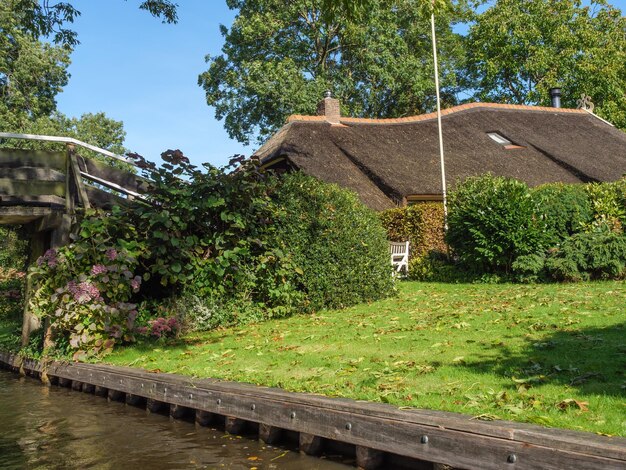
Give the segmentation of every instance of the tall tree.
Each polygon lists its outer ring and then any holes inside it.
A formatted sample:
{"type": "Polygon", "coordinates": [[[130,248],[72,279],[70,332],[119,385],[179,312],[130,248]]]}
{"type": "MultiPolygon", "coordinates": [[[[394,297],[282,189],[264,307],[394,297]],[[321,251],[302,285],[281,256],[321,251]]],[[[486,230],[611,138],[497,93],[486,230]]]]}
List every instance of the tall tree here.
{"type": "MultiPolygon", "coordinates": [[[[0,0],[0,1],[13,3],[14,15],[18,18],[22,29],[31,33],[35,38],[42,37],[51,38],[54,43],[69,46],[74,46],[79,43],[76,33],[68,27],[81,13],[70,2],[43,0],[0,0]]],[[[139,3],[139,8],[147,11],[152,15],[160,19],[165,23],[176,23],[178,19],[177,14],[177,4],[167,0],[144,0],[139,3]]]]}
{"type": "Polygon", "coordinates": [[[69,76],[67,72],[70,51],[67,47],[55,46],[42,42],[24,27],[23,20],[16,9],[20,0],[0,0],[0,116],[3,128],[19,128],[24,126],[27,121],[47,116],[56,109],[55,96],[67,82],[69,76]]]}
{"type": "MultiPolygon", "coordinates": [[[[209,69],[198,78],[206,93],[207,103],[215,108],[217,118],[225,121],[225,127],[231,137],[245,143],[256,137],[261,141],[283,124],[288,115],[294,113],[313,114],[325,90],[330,90],[341,100],[344,112],[354,116],[381,117],[398,117],[432,110],[435,106],[429,19],[423,8],[424,0],[367,0],[368,9],[352,10],[336,7],[329,13],[327,0],[227,0],[228,7],[239,10],[231,28],[221,27],[225,42],[221,55],[207,58],[209,69]]],[[[452,31],[452,24],[465,18],[467,11],[465,0],[459,0],[439,16],[438,26],[442,53],[443,99],[448,104],[456,103],[457,74],[463,63],[463,50],[461,37],[452,31]]]]}
{"type": "Polygon", "coordinates": [[[476,22],[470,29],[467,42],[468,58],[467,78],[469,87],[475,89],[474,100],[549,105],[549,88],[559,86],[563,88],[563,105],[575,108],[577,99],[584,93],[592,97],[596,105],[596,113],[626,130],[626,20],[619,10],[604,0],[591,0],[584,5],[578,0],[499,0],[476,18],[476,22]]]}

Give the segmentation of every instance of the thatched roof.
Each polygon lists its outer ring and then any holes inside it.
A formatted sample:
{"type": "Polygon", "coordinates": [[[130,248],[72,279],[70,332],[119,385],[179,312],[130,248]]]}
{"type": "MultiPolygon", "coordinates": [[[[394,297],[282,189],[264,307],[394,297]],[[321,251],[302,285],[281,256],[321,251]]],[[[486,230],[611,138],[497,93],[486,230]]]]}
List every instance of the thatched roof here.
{"type": "MultiPolygon", "coordinates": [[[[626,134],[584,110],[475,103],[447,109],[443,113],[443,132],[448,186],[469,176],[490,172],[496,175],[518,178],[533,186],[551,182],[573,183],[616,180],[626,174],[626,134]],[[487,134],[495,132],[515,144],[507,146],[494,142],[487,134]]],[[[318,178],[356,191],[367,205],[378,210],[401,204],[408,195],[441,195],[441,179],[436,114],[428,114],[408,118],[375,120],[371,119],[341,118],[340,124],[331,124],[322,116],[295,116],[256,153],[267,166],[288,165],[318,178]]]]}

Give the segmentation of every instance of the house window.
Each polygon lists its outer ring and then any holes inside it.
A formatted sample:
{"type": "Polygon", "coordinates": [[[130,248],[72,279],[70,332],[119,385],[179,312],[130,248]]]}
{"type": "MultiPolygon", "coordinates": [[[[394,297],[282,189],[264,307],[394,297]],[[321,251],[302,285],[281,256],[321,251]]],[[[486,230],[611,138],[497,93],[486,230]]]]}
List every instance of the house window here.
{"type": "Polygon", "coordinates": [[[515,144],[505,137],[500,134],[496,132],[488,132],[487,134],[492,140],[501,145],[507,150],[520,149],[524,149],[525,147],[515,144]]]}
{"type": "Polygon", "coordinates": [[[487,133],[487,135],[494,141],[504,146],[512,145],[512,142],[503,136],[498,133],[494,132],[487,133]]]}

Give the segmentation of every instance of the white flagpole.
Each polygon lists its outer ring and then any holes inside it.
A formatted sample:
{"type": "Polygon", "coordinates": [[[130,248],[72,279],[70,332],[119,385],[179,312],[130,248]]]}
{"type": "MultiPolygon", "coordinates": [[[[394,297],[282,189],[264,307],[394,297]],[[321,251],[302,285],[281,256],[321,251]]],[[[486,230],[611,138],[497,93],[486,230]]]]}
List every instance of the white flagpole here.
{"type": "Polygon", "coordinates": [[[433,1],[433,11],[431,15],[432,42],[433,46],[434,70],[435,78],[436,95],[438,128],[439,146],[441,170],[442,186],[444,213],[444,231],[447,232],[448,228],[447,192],[443,142],[442,125],[441,110],[438,66],[437,49],[435,27],[434,0],[433,1]]]}

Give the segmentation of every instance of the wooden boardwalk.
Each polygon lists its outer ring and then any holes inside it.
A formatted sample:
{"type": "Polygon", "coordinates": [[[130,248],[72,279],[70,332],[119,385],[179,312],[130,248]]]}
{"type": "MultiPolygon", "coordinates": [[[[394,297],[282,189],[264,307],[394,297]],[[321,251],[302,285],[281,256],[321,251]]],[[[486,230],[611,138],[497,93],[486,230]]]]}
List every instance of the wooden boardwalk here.
{"type": "Polygon", "coordinates": [[[388,405],[296,393],[253,385],[194,378],[105,365],[51,363],[46,365],[0,351],[0,366],[40,378],[44,381],[139,406],[144,406],[151,411],[166,409],[173,417],[194,416],[199,424],[206,425],[221,419],[227,432],[235,434],[252,430],[267,444],[277,443],[287,433],[298,434],[300,451],[311,454],[323,453],[325,446],[340,443],[351,445],[359,466],[366,469],[392,468],[398,456],[411,459],[409,468],[436,468],[435,463],[465,469],[626,469],[626,439],[599,436],[594,434],[546,428],[525,424],[500,421],[481,421],[459,414],[422,410],[402,410],[388,405]]]}

